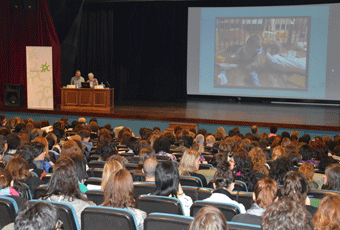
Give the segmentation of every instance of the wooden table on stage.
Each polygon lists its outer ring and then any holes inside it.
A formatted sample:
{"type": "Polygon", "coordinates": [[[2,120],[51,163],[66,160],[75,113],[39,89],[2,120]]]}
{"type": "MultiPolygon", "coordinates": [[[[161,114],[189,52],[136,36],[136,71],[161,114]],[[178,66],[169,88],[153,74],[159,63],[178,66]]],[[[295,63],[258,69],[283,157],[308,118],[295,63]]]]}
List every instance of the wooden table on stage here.
{"type": "Polygon", "coordinates": [[[85,111],[87,112],[96,111],[94,112],[103,111],[111,111],[114,107],[114,88],[104,89],[82,88],[61,88],[61,110],[85,111]]]}

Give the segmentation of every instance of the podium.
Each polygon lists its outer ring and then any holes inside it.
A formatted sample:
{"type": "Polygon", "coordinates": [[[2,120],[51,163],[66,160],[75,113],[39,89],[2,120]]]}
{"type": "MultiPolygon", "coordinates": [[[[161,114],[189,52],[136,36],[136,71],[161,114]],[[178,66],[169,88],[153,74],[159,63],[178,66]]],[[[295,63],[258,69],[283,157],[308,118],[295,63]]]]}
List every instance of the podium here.
{"type": "Polygon", "coordinates": [[[114,88],[104,89],[82,88],[61,88],[61,110],[65,110],[93,112],[107,112],[111,111],[114,107],[114,88]]]}

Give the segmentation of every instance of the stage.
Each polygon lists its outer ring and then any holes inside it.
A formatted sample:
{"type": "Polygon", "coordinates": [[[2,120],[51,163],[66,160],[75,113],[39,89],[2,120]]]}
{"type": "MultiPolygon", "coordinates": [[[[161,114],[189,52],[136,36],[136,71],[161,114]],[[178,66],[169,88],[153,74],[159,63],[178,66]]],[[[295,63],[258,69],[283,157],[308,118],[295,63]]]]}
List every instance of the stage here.
{"type": "Polygon", "coordinates": [[[52,111],[38,110],[31,110],[20,108],[9,108],[1,107],[0,111],[15,113],[23,113],[65,116],[108,118],[156,121],[193,123],[248,127],[255,124],[261,127],[267,127],[275,126],[279,128],[286,129],[316,130],[323,131],[340,132],[340,110],[339,106],[316,105],[292,104],[273,104],[269,102],[245,102],[221,100],[193,99],[188,99],[187,101],[181,102],[166,102],[136,101],[126,102],[123,104],[116,104],[113,110],[109,112],[99,112],[99,113],[88,111],[83,112],[77,111],[65,111],[58,109],[52,111]]]}

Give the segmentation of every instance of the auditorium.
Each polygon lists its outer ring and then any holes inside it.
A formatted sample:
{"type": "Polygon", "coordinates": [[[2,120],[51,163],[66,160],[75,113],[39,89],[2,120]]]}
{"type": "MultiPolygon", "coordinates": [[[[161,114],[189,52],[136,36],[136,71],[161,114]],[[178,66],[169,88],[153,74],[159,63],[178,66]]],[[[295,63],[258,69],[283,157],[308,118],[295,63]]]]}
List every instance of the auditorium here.
{"type": "Polygon", "coordinates": [[[335,1],[257,1],[229,2],[217,0],[3,0],[0,8],[1,36],[0,126],[0,229],[68,229],[72,230],[107,229],[155,230],[160,229],[220,230],[287,229],[340,229],[340,101],[339,60],[340,24],[338,18],[340,3],[335,1]]]}

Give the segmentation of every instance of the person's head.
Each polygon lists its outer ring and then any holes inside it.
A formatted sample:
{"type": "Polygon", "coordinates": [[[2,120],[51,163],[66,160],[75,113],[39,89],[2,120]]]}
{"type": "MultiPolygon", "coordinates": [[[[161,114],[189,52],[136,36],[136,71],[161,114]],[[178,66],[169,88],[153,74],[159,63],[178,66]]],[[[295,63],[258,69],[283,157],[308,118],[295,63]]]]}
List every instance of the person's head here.
{"type": "Polygon", "coordinates": [[[274,160],[274,161],[284,156],[285,154],[285,150],[282,146],[278,146],[274,148],[272,154],[272,160],[274,160]]]}
{"type": "Polygon", "coordinates": [[[61,152],[60,157],[69,155],[76,152],[81,153],[82,153],[82,150],[81,150],[76,142],[71,140],[68,140],[63,143],[61,152]]]}
{"type": "Polygon", "coordinates": [[[196,151],[188,149],[186,150],[185,150],[179,164],[179,171],[180,175],[189,175],[190,172],[195,172],[199,170],[200,158],[200,154],[196,151]]]}
{"type": "Polygon", "coordinates": [[[86,169],[86,162],[84,156],[80,153],[73,153],[67,156],[68,157],[74,162],[74,168],[76,172],[79,182],[83,183],[86,178],[87,178],[86,169]]]}
{"type": "Polygon", "coordinates": [[[107,162],[112,160],[116,160],[117,161],[121,164],[123,168],[125,168],[127,163],[128,163],[128,161],[125,157],[118,155],[114,155],[110,156],[107,160],[107,162]]]}
{"type": "Polygon", "coordinates": [[[45,157],[46,152],[44,151],[45,147],[42,143],[37,142],[33,142],[29,144],[34,150],[33,154],[34,160],[35,161],[42,161],[46,158],[45,157]]]}
{"type": "Polygon", "coordinates": [[[266,157],[264,153],[261,148],[257,147],[253,148],[252,148],[249,153],[248,152],[251,162],[252,160],[253,165],[258,164],[265,164],[266,162],[266,157]]]}
{"type": "Polygon", "coordinates": [[[155,182],[156,188],[154,192],[151,194],[155,195],[159,195],[168,196],[170,195],[174,197],[177,197],[177,193],[179,186],[179,172],[177,166],[174,162],[170,161],[160,162],[156,167],[155,174],[155,182]]]}
{"type": "Polygon", "coordinates": [[[228,160],[228,156],[226,154],[222,153],[216,153],[218,154],[214,154],[213,159],[212,157],[211,163],[213,167],[217,168],[218,164],[222,162],[227,162],[228,160]]]}
{"type": "Polygon", "coordinates": [[[271,166],[270,171],[270,177],[274,179],[279,185],[282,185],[284,176],[290,171],[292,171],[294,167],[293,163],[287,158],[285,156],[274,161],[271,166]]]}
{"type": "Polygon", "coordinates": [[[228,225],[226,220],[224,216],[219,209],[212,206],[205,206],[198,211],[194,219],[191,223],[189,227],[189,230],[229,230],[228,225]]]}
{"type": "Polygon", "coordinates": [[[25,180],[29,175],[29,167],[26,161],[21,155],[18,155],[11,158],[6,166],[6,170],[8,170],[11,175],[13,180],[17,181],[21,180],[25,180]]]}
{"type": "Polygon", "coordinates": [[[271,126],[270,129],[270,133],[275,134],[276,134],[277,130],[277,127],[273,126],[271,126]]]}
{"type": "Polygon", "coordinates": [[[306,200],[308,191],[309,191],[308,183],[307,179],[305,175],[299,172],[293,171],[289,171],[285,176],[283,180],[283,186],[281,190],[281,193],[283,197],[287,197],[294,200],[304,204],[306,200]]]}
{"type": "MultiPolygon", "coordinates": [[[[17,150],[16,154],[19,155],[19,154],[27,161],[28,165],[31,165],[33,162],[34,158],[36,158],[35,149],[32,145],[32,144],[33,143],[24,145],[17,150]]],[[[41,149],[43,149],[43,148],[42,144],[38,143],[39,144],[35,143],[33,144],[41,145],[41,149]]]]}
{"type": "Polygon", "coordinates": [[[120,208],[135,208],[134,190],[132,177],[129,171],[125,169],[122,169],[112,174],[111,175],[105,187],[104,192],[104,201],[102,205],[105,206],[120,208]]]}
{"type": "Polygon", "coordinates": [[[315,172],[313,165],[309,163],[303,163],[299,168],[298,172],[303,173],[309,181],[313,181],[314,172],[315,172]]]}
{"type": "Polygon", "coordinates": [[[336,194],[337,195],[328,195],[324,197],[321,201],[319,205],[318,210],[315,214],[313,220],[314,226],[316,230],[327,230],[340,229],[340,209],[339,211],[340,203],[340,195],[336,194]]]}
{"type": "Polygon", "coordinates": [[[116,153],[116,148],[114,147],[116,147],[114,143],[112,142],[108,142],[106,143],[101,145],[97,147],[96,152],[98,154],[101,156],[102,160],[104,160],[108,159],[108,158],[116,153]]]}
{"type": "Polygon", "coordinates": [[[123,169],[123,167],[118,161],[114,160],[109,160],[111,161],[107,161],[104,166],[103,172],[101,185],[101,189],[104,190],[105,187],[112,173],[113,173],[121,169],[123,169]]]}
{"type": "Polygon", "coordinates": [[[17,149],[20,145],[20,139],[17,134],[13,133],[11,133],[5,137],[6,141],[7,139],[8,149],[17,149]]]}
{"type": "Polygon", "coordinates": [[[313,230],[312,222],[310,218],[310,214],[304,205],[291,199],[283,198],[278,201],[271,204],[266,210],[262,216],[261,220],[261,224],[262,230],[271,230],[275,229],[286,230],[298,229],[305,230],[313,230]]]}
{"type": "Polygon", "coordinates": [[[50,180],[45,194],[42,195],[43,199],[47,199],[49,197],[53,195],[61,195],[81,199],[85,199],[81,194],[77,174],[75,170],[74,163],[69,157],[64,157],[57,160],[50,180]]]}
{"type": "Polygon", "coordinates": [[[94,74],[93,73],[89,73],[88,76],[89,80],[93,81],[92,80],[94,79],[94,74]]]}
{"type": "Polygon", "coordinates": [[[162,151],[168,153],[170,152],[170,148],[171,144],[169,140],[163,136],[162,136],[158,138],[154,141],[153,147],[156,153],[158,153],[162,151]]]}
{"type": "Polygon", "coordinates": [[[139,151],[139,158],[138,167],[136,168],[141,169],[143,168],[144,161],[149,158],[156,158],[156,154],[154,150],[151,148],[144,148],[139,151]]]}
{"type": "Polygon", "coordinates": [[[155,175],[156,167],[158,164],[159,163],[157,159],[155,158],[149,158],[145,160],[143,166],[143,171],[145,175],[146,181],[154,181],[155,179],[155,175]]]}
{"type": "Polygon", "coordinates": [[[4,126],[6,122],[6,116],[4,115],[0,115],[0,126],[4,126]]]}
{"type": "Polygon", "coordinates": [[[197,143],[201,143],[200,144],[204,145],[204,136],[202,134],[198,134],[195,139],[196,144],[197,143]]]}
{"type": "Polygon", "coordinates": [[[58,208],[54,205],[50,203],[46,202],[31,202],[33,203],[26,202],[18,211],[15,219],[14,226],[14,230],[31,230],[35,229],[44,230],[53,230],[58,229],[58,218],[59,212],[58,208]]]}
{"type": "Polygon", "coordinates": [[[303,145],[299,148],[299,153],[301,156],[303,161],[311,160],[313,157],[313,150],[309,145],[305,144],[303,145]]]}
{"type": "Polygon", "coordinates": [[[260,36],[256,35],[250,35],[246,41],[246,49],[248,53],[252,56],[258,54],[262,46],[262,38],[260,36]]]}
{"type": "Polygon", "coordinates": [[[10,186],[12,179],[12,177],[9,171],[6,169],[1,168],[0,171],[0,190],[8,187],[9,186],[10,186]]]}
{"type": "Polygon", "coordinates": [[[218,168],[214,175],[214,189],[225,189],[231,192],[234,188],[234,177],[232,172],[229,168],[229,163],[227,162],[222,162],[217,166],[218,168]]]}
{"type": "Polygon", "coordinates": [[[48,143],[48,149],[51,150],[52,150],[55,145],[57,145],[58,141],[57,143],[57,136],[53,133],[48,133],[45,137],[48,143]]]}
{"type": "Polygon", "coordinates": [[[340,164],[332,164],[328,166],[325,171],[324,181],[325,189],[331,190],[340,191],[340,164]]]}
{"type": "Polygon", "coordinates": [[[44,137],[37,137],[32,141],[35,142],[43,144],[44,148],[44,152],[47,154],[49,149],[48,148],[48,143],[46,138],[44,137]]]}
{"type": "Polygon", "coordinates": [[[216,140],[214,136],[212,135],[208,135],[206,138],[206,145],[211,145],[212,146],[215,142],[216,140]]]}
{"type": "Polygon", "coordinates": [[[251,133],[254,134],[258,134],[258,127],[255,125],[254,124],[251,128],[251,133]]]}
{"type": "Polygon", "coordinates": [[[76,70],[75,72],[75,76],[78,77],[82,76],[81,75],[81,74],[80,70],[76,70]]]}
{"type": "Polygon", "coordinates": [[[277,198],[279,188],[276,182],[272,179],[268,177],[261,179],[256,185],[254,189],[253,198],[254,202],[260,207],[264,209],[265,209],[274,202],[277,198]]]}

